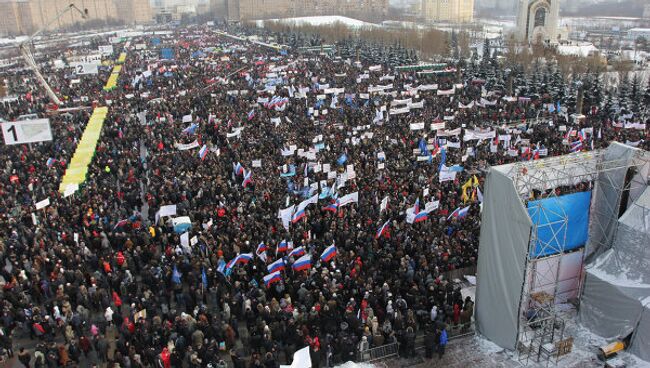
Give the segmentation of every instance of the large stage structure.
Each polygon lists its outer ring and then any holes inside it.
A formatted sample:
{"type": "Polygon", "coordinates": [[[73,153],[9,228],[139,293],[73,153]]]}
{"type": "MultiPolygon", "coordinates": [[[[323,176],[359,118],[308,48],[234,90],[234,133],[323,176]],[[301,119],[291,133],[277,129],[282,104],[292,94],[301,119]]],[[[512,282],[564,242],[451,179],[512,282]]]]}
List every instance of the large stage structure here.
{"type": "Polygon", "coordinates": [[[503,348],[517,351],[520,360],[538,362],[561,356],[564,348],[570,349],[571,338],[564,333],[564,321],[556,310],[556,304],[572,303],[579,306],[583,288],[585,264],[609,249],[616,235],[618,219],[643,193],[650,177],[650,153],[614,142],[606,149],[492,167],[487,175],[483,206],[477,276],[476,307],[476,323],[478,332],[503,348]]]}

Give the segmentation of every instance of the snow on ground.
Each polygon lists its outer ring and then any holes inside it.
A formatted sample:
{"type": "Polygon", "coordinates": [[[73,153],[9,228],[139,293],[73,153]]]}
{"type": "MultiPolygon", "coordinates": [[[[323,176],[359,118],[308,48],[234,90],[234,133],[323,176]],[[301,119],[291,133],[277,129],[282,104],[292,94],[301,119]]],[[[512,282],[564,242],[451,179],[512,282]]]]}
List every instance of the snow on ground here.
{"type": "MultiPolygon", "coordinates": [[[[350,28],[373,27],[377,26],[376,24],[370,23],[355,19],[341,16],[316,16],[312,17],[301,17],[291,18],[271,19],[267,21],[275,21],[286,24],[291,24],[299,26],[304,25],[320,26],[325,25],[331,25],[339,23],[343,24],[350,28]]],[[[258,27],[263,25],[265,21],[263,20],[258,20],[257,23],[258,27]]]]}
{"type": "Polygon", "coordinates": [[[337,366],[334,368],[375,368],[376,366],[372,364],[368,363],[357,363],[350,361],[349,361],[345,363],[337,366]]]}

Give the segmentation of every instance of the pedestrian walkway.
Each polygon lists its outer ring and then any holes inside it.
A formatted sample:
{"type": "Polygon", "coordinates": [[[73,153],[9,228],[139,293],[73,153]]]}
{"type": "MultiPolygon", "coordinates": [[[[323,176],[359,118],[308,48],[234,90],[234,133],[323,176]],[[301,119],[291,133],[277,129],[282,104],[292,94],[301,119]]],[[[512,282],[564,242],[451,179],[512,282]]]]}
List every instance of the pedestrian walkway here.
{"type": "Polygon", "coordinates": [[[82,184],[86,178],[89,166],[94,156],[98,140],[99,140],[104,122],[108,113],[108,107],[99,107],[94,110],[91,116],[79,143],[65,173],[59,188],[59,191],[63,193],[71,184],[73,186],[82,184]]]}

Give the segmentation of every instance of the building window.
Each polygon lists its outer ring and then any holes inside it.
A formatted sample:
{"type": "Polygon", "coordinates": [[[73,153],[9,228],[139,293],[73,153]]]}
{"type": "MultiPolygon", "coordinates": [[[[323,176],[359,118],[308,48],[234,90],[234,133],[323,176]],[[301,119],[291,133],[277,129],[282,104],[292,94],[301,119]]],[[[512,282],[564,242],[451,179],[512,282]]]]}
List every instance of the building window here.
{"type": "Polygon", "coordinates": [[[545,25],[546,9],[542,7],[541,7],[536,10],[534,20],[534,27],[538,27],[539,26],[543,27],[545,25]]]}

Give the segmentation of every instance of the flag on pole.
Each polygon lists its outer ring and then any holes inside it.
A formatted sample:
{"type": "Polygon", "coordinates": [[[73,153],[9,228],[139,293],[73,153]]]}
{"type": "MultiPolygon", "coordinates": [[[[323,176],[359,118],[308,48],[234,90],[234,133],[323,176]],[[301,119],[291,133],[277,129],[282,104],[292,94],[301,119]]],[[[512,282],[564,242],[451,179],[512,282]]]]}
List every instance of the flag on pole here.
{"type": "Polygon", "coordinates": [[[272,284],[276,282],[281,281],[281,276],[279,272],[273,272],[263,277],[263,280],[267,288],[271,286],[272,284]]]}
{"type": "Polygon", "coordinates": [[[48,168],[53,166],[57,161],[56,159],[49,157],[46,163],[46,164],[48,168]]]}
{"type": "Polygon", "coordinates": [[[337,212],[339,204],[339,201],[337,200],[329,204],[329,205],[322,208],[323,211],[329,211],[335,213],[337,212]]]}
{"type": "Polygon", "coordinates": [[[287,240],[282,240],[278,245],[276,249],[276,255],[280,252],[285,252],[289,249],[288,247],[288,243],[285,241],[287,240]]]}
{"type": "Polygon", "coordinates": [[[256,254],[258,254],[258,255],[263,252],[269,249],[268,248],[265,244],[266,243],[263,242],[259,243],[256,250],[256,254]]]}
{"type": "Polygon", "coordinates": [[[203,286],[206,287],[208,286],[208,280],[207,275],[205,271],[205,268],[202,268],[202,276],[201,274],[203,286]]]}
{"type": "Polygon", "coordinates": [[[208,151],[207,145],[204,144],[200,150],[199,153],[199,158],[202,160],[204,160],[207,155],[208,151]]]}
{"type": "Polygon", "coordinates": [[[379,228],[376,234],[375,239],[379,239],[380,238],[384,235],[387,234],[387,231],[390,224],[390,219],[389,219],[379,228]]]}
{"type": "Polygon", "coordinates": [[[248,112],[247,117],[248,121],[250,121],[254,118],[255,114],[255,113],[254,109],[252,109],[248,112]]]}
{"type": "Polygon", "coordinates": [[[242,183],[242,187],[245,188],[251,183],[252,183],[252,170],[249,170],[245,175],[242,183]]]}
{"type": "Polygon", "coordinates": [[[470,206],[468,206],[463,208],[459,207],[453,211],[451,215],[448,218],[448,220],[452,218],[453,217],[454,218],[461,219],[465,217],[468,213],[470,206]]]}
{"type": "Polygon", "coordinates": [[[288,255],[289,257],[293,256],[296,257],[300,257],[307,253],[305,251],[303,245],[292,250],[288,255]]]}
{"type": "Polygon", "coordinates": [[[296,271],[302,271],[311,268],[311,258],[309,254],[307,254],[296,260],[296,261],[292,266],[293,270],[296,271]]]}
{"type": "Polygon", "coordinates": [[[245,171],[244,167],[238,162],[237,162],[236,166],[233,162],[233,171],[235,175],[240,175],[244,173],[245,171]]]}
{"type": "Polygon", "coordinates": [[[178,270],[176,265],[174,265],[172,275],[172,281],[176,284],[180,284],[181,282],[181,274],[178,270]]]}
{"type": "Polygon", "coordinates": [[[275,261],[267,266],[267,269],[269,273],[279,272],[280,271],[285,269],[285,264],[283,259],[279,259],[275,261]]]}
{"type": "Polygon", "coordinates": [[[323,252],[321,256],[321,260],[325,262],[329,262],[330,260],[336,256],[337,252],[335,245],[330,245],[330,246],[326,248],[323,252]]]}

